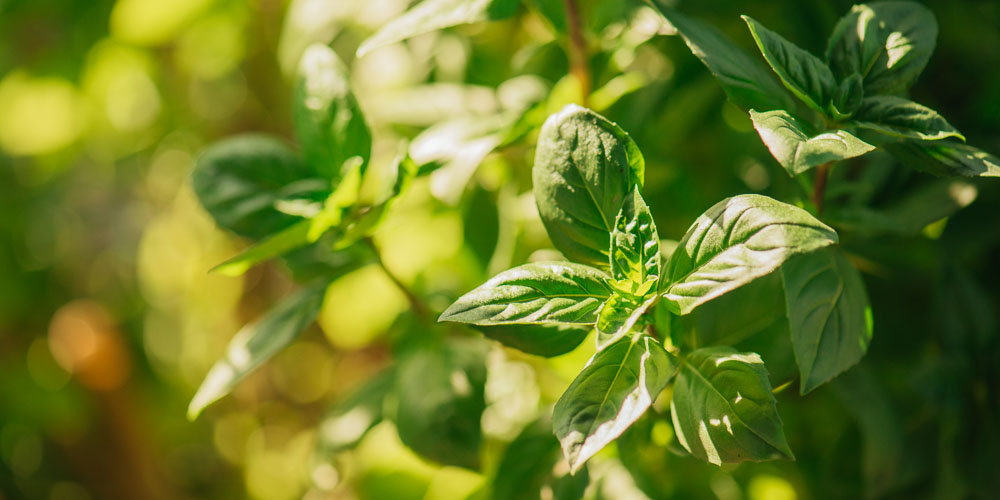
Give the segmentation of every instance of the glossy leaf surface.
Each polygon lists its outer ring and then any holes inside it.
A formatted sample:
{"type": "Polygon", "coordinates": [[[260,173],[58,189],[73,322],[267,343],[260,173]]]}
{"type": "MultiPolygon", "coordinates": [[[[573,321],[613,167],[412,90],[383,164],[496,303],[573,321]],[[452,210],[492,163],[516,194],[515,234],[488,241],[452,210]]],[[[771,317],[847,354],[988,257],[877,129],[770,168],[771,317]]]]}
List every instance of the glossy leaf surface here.
{"type": "Polygon", "coordinates": [[[855,117],[855,121],[859,126],[902,138],[929,140],[937,140],[952,137],[964,140],[964,136],[937,112],[927,107],[906,99],[892,96],[877,96],[864,99],[855,117]]]}
{"type": "Polygon", "coordinates": [[[820,113],[825,112],[827,104],[831,101],[837,88],[837,83],[831,71],[823,61],[747,16],[742,16],[765,59],[787,88],[809,106],[820,113]]]}
{"type": "Polygon", "coordinates": [[[810,128],[783,110],[760,113],[751,110],[750,114],[755,128],[772,155],[792,177],[822,164],[860,156],[875,149],[873,145],[867,143],[846,130],[829,131],[818,134],[810,134],[806,132],[810,128]]]}

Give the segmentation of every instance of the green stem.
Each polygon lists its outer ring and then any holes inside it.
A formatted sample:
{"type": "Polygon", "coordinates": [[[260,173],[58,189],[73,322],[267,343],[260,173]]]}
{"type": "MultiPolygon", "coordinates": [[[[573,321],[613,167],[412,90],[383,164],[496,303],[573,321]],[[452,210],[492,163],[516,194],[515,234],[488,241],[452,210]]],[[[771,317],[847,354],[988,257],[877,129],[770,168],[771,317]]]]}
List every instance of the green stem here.
{"type": "Polygon", "coordinates": [[[383,271],[399,290],[403,293],[410,305],[414,313],[420,321],[426,324],[430,324],[430,316],[429,309],[423,301],[394,273],[387,267],[382,258],[380,250],[371,237],[365,237],[363,241],[372,251],[376,261],[383,271]]]}
{"type": "Polygon", "coordinates": [[[582,98],[582,105],[586,106],[591,90],[591,75],[589,67],[587,42],[584,37],[581,16],[576,0],[564,0],[568,28],[570,40],[569,47],[569,56],[572,74],[576,77],[580,85],[582,98]]]}
{"type": "Polygon", "coordinates": [[[817,215],[822,215],[824,204],[825,193],[830,169],[832,162],[828,162],[820,165],[816,168],[816,172],[813,186],[812,201],[816,207],[817,215]]]}

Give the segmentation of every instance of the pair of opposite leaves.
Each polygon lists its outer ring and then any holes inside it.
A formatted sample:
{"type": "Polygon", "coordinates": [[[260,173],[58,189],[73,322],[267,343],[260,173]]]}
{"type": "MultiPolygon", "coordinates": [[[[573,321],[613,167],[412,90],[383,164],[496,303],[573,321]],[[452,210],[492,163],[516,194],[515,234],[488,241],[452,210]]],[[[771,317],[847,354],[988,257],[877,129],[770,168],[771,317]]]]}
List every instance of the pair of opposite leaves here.
{"type": "Polygon", "coordinates": [[[797,360],[803,375],[802,391],[807,392],[857,362],[864,353],[870,333],[863,320],[868,301],[855,270],[838,254],[826,247],[837,243],[837,233],[801,209],[758,195],[743,195],[724,200],[699,217],[663,267],[655,225],[639,190],[644,176],[645,162],[633,141],[620,127],[591,111],[572,105],[548,119],[541,132],[533,172],[534,190],[539,213],[555,246],[573,262],[530,263],[504,272],[460,298],[439,319],[471,324],[507,345],[538,354],[557,354],[574,348],[590,329],[598,329],[598,351],[560,399],[554,410],[554,426],[572,470],[577,470],[587,459],[617,437],[646,410],[676,375],[671,409],[678,439],[692,454],[714,463],[792,456],[783,434],[767,374],[760,356],[726,347],[702,348],[683,357],[666,351],[657,340],[643,333],[647,313],[659,300],[670,314],[688,315],[701,305],[782,268],[797,360]],[[843,336],[843,330],[858,329],[862,331],[843,336]],[[831,356],[820,356],[820,349],[831,350],[831,356]]]}

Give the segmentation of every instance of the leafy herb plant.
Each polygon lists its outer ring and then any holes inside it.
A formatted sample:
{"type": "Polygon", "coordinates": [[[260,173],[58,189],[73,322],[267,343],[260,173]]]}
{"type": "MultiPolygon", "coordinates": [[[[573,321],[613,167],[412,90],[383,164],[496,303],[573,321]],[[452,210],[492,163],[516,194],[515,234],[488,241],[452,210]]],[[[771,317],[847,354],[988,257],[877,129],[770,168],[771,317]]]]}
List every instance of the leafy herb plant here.
{"type": "MultiPolygon", "coordinates": [[[[565,352],[575,347],[589,330],[596,330],[597,351],[555,405],[552,425],[573,472],[640,418],[662,394],[670,393],[670,414],[678,440],[690,454],[715,464],[794,457],[785,437],[763,357],[719,342],[738,331],[714,331],[704,338],[684,338],[683,321],[743,288],[780,274],[790,333],[804,394],[855,364],[864,353],[872,334],[867,297],[858,273],[837,250],[838,234],[806,211],[761,195],[742,195],[722,200],[699,217],[671,252],[665,252],[649,209],[640,192],[644,181],[644,159],[634,142],[620,127],[590,110],[572,104],[548,119],[541,131],[533,169],[534,191],[539,213],[554,245],[572,262],[534,262],[505,271],[465,295],[443,312],[439,320],[472,324],[507,345],[538,355],[565,352]]],[[[780,298],[781,286],[763,292],[780,298]]]]}

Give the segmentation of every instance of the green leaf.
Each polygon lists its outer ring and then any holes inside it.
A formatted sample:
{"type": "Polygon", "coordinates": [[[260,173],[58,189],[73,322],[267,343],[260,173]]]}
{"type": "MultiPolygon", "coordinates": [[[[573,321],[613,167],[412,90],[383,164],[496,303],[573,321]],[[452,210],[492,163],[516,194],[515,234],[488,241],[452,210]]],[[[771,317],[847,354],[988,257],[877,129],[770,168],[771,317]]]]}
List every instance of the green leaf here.
{"type": "Polygon", "coordinates": [[[837,83],[831,71],[823,61],[760,24],[748,16],[742,16],[765,59],[787,88],[807,105],[821,113],[825,113],[827,104],[831,102],[837,87],[837,83]]]}
{"type": "Polygon", "coordinates": [[[616,217],[613,231],[611,235],[610,256],[610,266],[612,278],[616,280],[629,280],[637,286],[651,280],[659,279],[661,264],[659,250],[659,238],[654,221],[649,209],[641,195],[639,187],[635,185],[632,195],[628,197],[616,217]]]}
{"type": "Polygon", "coordinates": [[[335,182],[340,178],[349,160],[354,157],[360,158],[362,173],[367,165],[371,153],[372,139],[363,115],[351,90],[346,68],[332,49],[322,44],[314,44],[307,48],[300,61],[293,101],[293,120],[295,131],[306,160],[316,173],[335,182]]]}
{"type": "Polygon", "coordinates": [[[327,410],[317,428],[317,453],[327,458],[341,451],[355,446],[371,428],[384,419],[383,411],[384,401],[394,388],[395,374],[392,369],[386,369],[373,376],[344,399],[327,410]]]}
{"type": "Polygon", "coordinates": [[[559,440],[572,472],[578,471],[587,460],[616,438],[644,413],[669,382],[675,369],[665,350],[651,337],[643,335],[632,338],[625,338],[597,353],[559,399],[553,411],[554,431],[559,440]]]}
{"type": "Polygon", "coordinates": [[[928,225],[950,216],[972,203],[978,197],[978,190],[972,182],[963,179],[951,178],[949,179],[937,179],[908,193],[905,197],[886,206],[878,208],[860,207],[847,207],[831,212],[827,217],[835,226],[848,228],[852,231],[869,237],[881,234],[894,234],[912,236],[919,234],[928,225]]]}
{"type": "Polygon", "coordinates": [[[723,200],[704,213],[685,234],[667,266],[666,275],[670,283],[663,295],[676,313],[687,314],[703,303],[768,274],[778,268],[785,260],[794,255],[810,252],[837,242],[838,238],[834,231],[804,210],[760,195],[741,195],[723,200]]]}
{"type": "Polygon", "coordinates": [[[359,210],[357,217],[352,220],[342,233],[334,246],[337,250],[345,248],[372,234],[381,224],[392,205],[409,186],[418,173],[418,167],[404,151],[395,159],[391,177],[383,185],[376,197],[373,205],[362,207],[353,207],[359,210]]]}
{"type": "Polygon", "coordinates": [[[600,311],[596,322],[597,336],[597,350],[601,350],[617,341],[632,332],[637,325],[641,326],[640,321],[645,313],[656,303],[659,297],[653,295],[645,300],[624,296],[616,292],[605,302],[600,311]]]}
{"type": "Polygon", "coordinates": [[[260,239],[293,225],[302,218],[278,210],[277,206],[288,200],[322,201],[330,191],[329,182],[316,176],[288,147],[274,138],[257,135],[242,135],[225,139],[210,146],[198,158],[192,174],[192,186],[199,200],[218,225],[241,236],[260,239]]]}
{"type": "Polygon", "coordinates": [[[596,319],[598,310],[611,293],[604,280],[608,277],[603,272],[583,265],[566,262],[540,262],[526,264],[503,272],[458,299],[440,315],[439,320],[480,325],[527,324],[592,326],[596,319]]]}
{"type": "Polygon", "coordinates": [[[864,88],[867,95],[894,94],[905,92],[917,78],[927,63],[934,49],[938,29],[933,13],[919,3],[904,1],[888,1],[854,6],[849,13],[838,22],[829,40],[826,56],[831,68],[838,78],[844,78],[854,73],[860,73],[864,79],[864,88]]]}
{"type": "Polygon", "coordinates": [[[290,344],[316,318],[322,305],[327,282],[322,282],[303,289],[286,298],[270,311],[256,321],[243,327],[233,338],[227,348],[226,356],[214,364],[191,401],[188,410],[188,418],[194,420],[205,407],[229,393],[240,381],[259,366],[290,344]]]}
{"type": "Polygon", "coordinates": [[[614,228],[614,218],[636,185],[641,186],[644,178],[644,159],[629,135],[615,124],[590,110],[571,104],[546,120],[539,137],[533,169],[534,192],[540,216],[554,245],[570,260],[603,268],[608,267],[609,257],[610,235],[614,228]]]}
{"type": "Polygon", "coordinates": [[[854,123],[861,127],[878,131],[885,134],[910,139],[937,140],[953,137],[965,140],[964,136],[950,124],[936,111],[909,100],[892,96],[875,96],[864,99],[854,118],[854,123]]]}
{"type": "Polygon", "coordinates": [[[479,449],[481,441],[481,419],[485,406],[486,354],[482,342],[466,339],[453,341],[443,346],[424,348],[405,355],[400,361],[396,382],[398,402],[396,422],[400,438],[404,444],[423,456],[441,463],[474,469],[479,467],[479,449]]]}
{"type": "Polygon", "coordinates": [[[836,249],[827,248],[791,259],[781,267],[793,348],[800,375],[800,394],[806,394],[856,364],[864,355],[870,342],[872,333],[871,310],[863,281],[854,266],[836,249]]]}
{"type": "Polygon", "coordinates": [[[969,177],[1000,177],[1000,158],[974,147],[952,141],[924,141],[906,140],[881,145],[903,164],[912,168],[934,174],[948,176],[959,175],[969,177]]]}
{"type": "Polygon", "coordinates": [[[741,108],[762,110],[791,109],[795,108],[795,102],[774,76],[757,60],[751,57],[736,45],[717,29],[694,18],[686,16],[667,6],[665,0],[653,0],[648,2],[673,26],[695,56],[700,59],[720,83],[730,100],[741,108]]]}
{"type": "Polygon", "coordinates": [[[585,467],[581,473],[570,476],[564,472],[559,473],[561,456],[559,442],[552,433],[551,419],[546,416],[526,426],[516,438],[508,445],[501,458],[491,483],[491,500],[542,500],[542,490],[551,490],[551,495],[543,498],[574,500],[581,498],[589,482],[589,475],[585,467]]]}
{"type": "Polygon", "coordinates": [[[554,357],[571,351],[581,344],[592,329],[593,325],[582,326],[576,325],[552,324],[513,324],[509,325],[475,326],[475,329],[480,331],[487,337],[497,341],[508,347],[514,348],[526,353],[546,357],[554,357]]]}
{"type": "Polygon", "coordinates": [[[846,130],[829,131],[818,134],[807,133],[812,130],[808,125],[798,120],[783,110],[772,111],[761,113],[751,110],[750,115],[755,128],[772,155],[782,166],[793,177],[822,164],[860,156],[874,150],[875,146],[868,144],[846,130]]]}
{"type": "Polygon", "coordinates": [[[516,0],[424,0],[385,25],[360,45],[356,55],[360,57],[376,48],[404,40],[422,34],[450,27],[479,22],[507,19],[515,14],[520,2],[516,0]]]}
{"type": "Polygon", "coordinates": [[[841,120],[852,117],[861,105],[864,95],[863,80],[860,74],[853,72],[850,76],[842,80],[838,87],[831,106],[831,114],[834,119],[841,120]]]}
{"type": "Polygon", "coordinates": [[[693,455],[714,464],[794,458],[785,438],[766,368],[760,356],[751,352],[741,353],[729,347],[713,347],[694,351],[683,360],[674,386],[671,413],[678,441],[693,455]]]}

